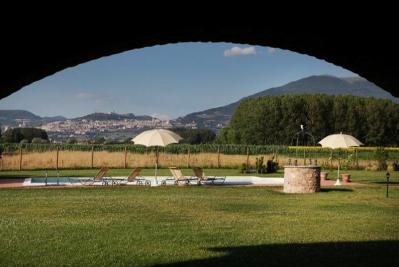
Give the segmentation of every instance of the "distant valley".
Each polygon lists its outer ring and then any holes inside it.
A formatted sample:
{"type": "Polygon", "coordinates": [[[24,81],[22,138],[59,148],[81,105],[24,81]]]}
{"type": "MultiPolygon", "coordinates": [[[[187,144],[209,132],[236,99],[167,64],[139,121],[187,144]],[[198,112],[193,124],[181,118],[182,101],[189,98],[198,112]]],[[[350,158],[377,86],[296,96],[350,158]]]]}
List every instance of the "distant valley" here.
{"type": "Polygon", "coordinates": [[[358,77],[341,78],[325,75],[319,76],[310,76],[287,84],[279,87],[271,88],[243,98],[233,103],[227,105],[189,114],[174,120],[162,120],[146,115],[136,115],[132,113],[123,114],[98,112],[75,118],[68,119],[62,116],[46,117],[41,117],[25,110],[0,110],[0,123],[3,131],[8,127],[39,127],[46,130],[51,138],[55,140],[63,140],[70,137],[77,137],[83,139],[91,138],[100,136],[108,138],[121,138],[134,135],[145,129],[160,127],[165,128],[181,127],[190,128],[210,128],[216,131],[226,126],[235,110],[239,105],[241,101],[247,98],[254,98],[266,96],[274,96],[288,94],[317,94],[340,95],[350,95],[388,99],[399,104],[399,99],[394,97],[386,91],[362,78],[358,77]]]}

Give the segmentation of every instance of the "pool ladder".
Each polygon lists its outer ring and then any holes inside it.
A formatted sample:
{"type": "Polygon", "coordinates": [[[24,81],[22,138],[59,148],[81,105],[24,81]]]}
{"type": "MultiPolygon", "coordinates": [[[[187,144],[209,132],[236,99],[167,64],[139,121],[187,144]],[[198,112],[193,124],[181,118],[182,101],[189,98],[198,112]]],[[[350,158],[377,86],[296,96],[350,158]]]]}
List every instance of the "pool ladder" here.
{"type": "MultiPolygon", "coordinates": [[[[48,184],[48,173],[49,172],[45,171],[45,186],[49,185],[48,184]]],[[[61,185],[59,183],[59,171],[57,171],[57,186],[61,185]]]]}

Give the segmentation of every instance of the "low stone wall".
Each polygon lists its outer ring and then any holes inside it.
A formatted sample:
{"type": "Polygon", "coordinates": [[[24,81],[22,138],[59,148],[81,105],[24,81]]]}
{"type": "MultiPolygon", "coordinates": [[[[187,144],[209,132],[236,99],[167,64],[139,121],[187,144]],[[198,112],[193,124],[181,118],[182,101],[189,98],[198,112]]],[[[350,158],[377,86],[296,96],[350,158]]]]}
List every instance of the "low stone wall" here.
{"type": "Polygon", "coordinates": [[[284,193],[312,193],[320,191],[320,166],[284,166],[284,193]]]}

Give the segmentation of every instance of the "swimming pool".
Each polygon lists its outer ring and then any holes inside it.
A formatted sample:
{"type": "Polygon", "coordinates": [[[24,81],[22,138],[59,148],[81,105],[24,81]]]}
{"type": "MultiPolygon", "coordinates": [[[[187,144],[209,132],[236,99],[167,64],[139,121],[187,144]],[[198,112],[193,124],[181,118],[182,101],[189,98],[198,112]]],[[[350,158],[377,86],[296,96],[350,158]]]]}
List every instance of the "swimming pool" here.
{"type": "MultiPolygon", "coordinates": [[[[25,186],[65,186],[81,186],[82,184],[78,179],[87,179],[92,177],[32,177],[30,178],[26,178],[23,184],[25,186]]],[[[284,178],[267,178],[252,176],[227,176],[224,185],[249,185],[272,186],[283,186],[284,182],[284,178]]],[[[171,177],[162,176],[158,176],[156,181],[154,176],[146,176],[145,179],[151,181],[151,186],[161,186],[161,182],[171,177]]],[[[174,184],[173,180],[167,180],[165,185],[172,185],[174,184]]],[[[94,182],[93,185],[102,185],[102,181],[98,182],[94,182]]],[[[130,182],[126,185],[134,185],[137,183],[130,182]]],[[[118,176],[119,177],[111,177],[118,179],[127,178],[118,176]]]]}
{"type": "Polygon", "coordinates": [[[23,184],[25,186],[46,186],[46,185],[50,186],[61,185],[59,186],[74,185],[81,185],[81,184],[78,179],[66,177],[34,177],[30,178],[26,178],[23,184]]]}

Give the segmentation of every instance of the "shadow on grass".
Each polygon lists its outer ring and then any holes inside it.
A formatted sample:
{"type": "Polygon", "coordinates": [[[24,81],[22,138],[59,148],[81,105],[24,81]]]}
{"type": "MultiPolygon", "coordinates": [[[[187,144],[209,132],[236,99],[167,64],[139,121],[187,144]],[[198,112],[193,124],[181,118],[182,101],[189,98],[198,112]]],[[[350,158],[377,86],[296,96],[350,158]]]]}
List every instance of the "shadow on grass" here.
{"type": "MultiPolygon", "coordinates": [[[[371,182],[377,184],[381,184],[386,185],[386,181],[380,181],[376,182],[371,182]]],[[[394,185],[398,185],[399,183],[399,182],[389,182],[390,186],[391,184],[394,185]]]]}
{"type": "Polygon", "coordinates": [[[266,245],[235,247],[215,248],[209,248],[210,251],[225,253],[225,255],[218,257],[180,262],[154,266],[341,266],[399,266],[399,241],[344,242],[315,243],[303,244],[288,244],[266,245]]]}
{"type": "Polygon", "coordinates": [[[321,188],[321,191],[319,192],[335,192],[333,191],[342,192],[351,192],[354,190],[347,188],[321,188]]]}
{"type": "Polygon", "coordinates": [[[22,179],[29,178],[32,176],[22,175],[8,175],[4,176],[0,176],[0,180],[3,179],[22,179]]]}

